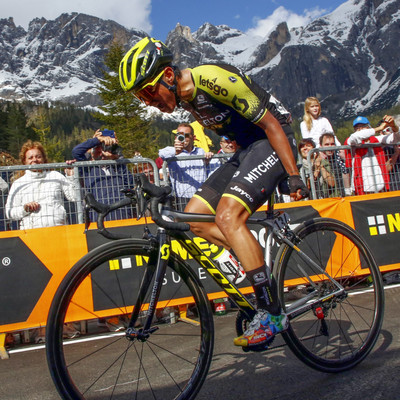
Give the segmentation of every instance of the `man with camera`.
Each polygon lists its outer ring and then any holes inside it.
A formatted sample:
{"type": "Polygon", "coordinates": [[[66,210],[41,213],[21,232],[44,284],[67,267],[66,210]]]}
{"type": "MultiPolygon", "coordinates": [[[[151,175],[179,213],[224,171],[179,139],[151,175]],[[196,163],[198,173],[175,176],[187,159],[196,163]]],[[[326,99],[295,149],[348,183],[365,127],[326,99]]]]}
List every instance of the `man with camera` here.
{"type": "MultiPolygon", "coordinates": [[[[111,161],[123,159],[122,149],[118,144],[118,140],[114,131],[105,129],[104,131],[97,130],[92,138],[74,147],[72,151],[72,155],[75,161],[110,161],[110,163],[99,163],[84,168],[80,168],[80,175],[83,179],[83,186],[85,190],[92,193],[99,202],[110,204],[122,199],[124,195],[120,190],[134,186],[134,179],[126,163],[115,163],[111,161]]],[[[105,220],[115,220],[133,218],[134,214],[131,207],[124,207],[110,213],[105,220]]],[[[95,212],[91,211],[91,219],[96,221],[97,217],[95,212]]]]}
{"type": "Polygon", "coordinates": [[[193,129],[191,125],[187,123],[181,123],[178,126],[174,141],[174,146],[169,146],[159,150],[159,155],[162,159],[167,161],[168,165],[169,175],[176,199],[176,208],[183,211],[186,205],[200,186],[206,180],[207,176],[206,166],[213,155],[213,152],[206,152],[201,148],[194,146],[194,140],[195,138],[193,129]],[[194,159],[177,160],[176,158],[194,156],[194,159]],[[206,158],[199,158],[204,155],[206,158]]]}

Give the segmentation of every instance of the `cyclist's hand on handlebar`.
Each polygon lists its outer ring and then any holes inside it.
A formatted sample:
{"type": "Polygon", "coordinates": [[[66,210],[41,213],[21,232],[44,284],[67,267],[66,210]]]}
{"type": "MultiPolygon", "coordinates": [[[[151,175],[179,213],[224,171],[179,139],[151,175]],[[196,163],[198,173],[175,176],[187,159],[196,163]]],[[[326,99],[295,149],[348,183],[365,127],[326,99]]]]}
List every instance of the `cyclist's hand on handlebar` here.
{"type": "Polygon", "coordinates": [[[288,177],[288,183],[290,191],[290,196],[292,200],[297,201],[307,197],[309,197],[309,191],[308,189],[302,180],[299,175],[293,175],[288,177]]]}

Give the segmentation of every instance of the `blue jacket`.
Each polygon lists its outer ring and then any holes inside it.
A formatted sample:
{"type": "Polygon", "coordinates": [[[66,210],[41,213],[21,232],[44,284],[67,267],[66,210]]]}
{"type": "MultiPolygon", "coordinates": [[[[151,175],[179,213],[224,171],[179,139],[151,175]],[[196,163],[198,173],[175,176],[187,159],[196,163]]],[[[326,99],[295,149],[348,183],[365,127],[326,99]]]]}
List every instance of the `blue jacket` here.
{"type": "MultiPolygon", "coordinates": [[[[86,191],[91,192],[98,201],[102,203],[110,204],[122,199],[126,196],[121,192],[121,189],[134,187],[134,178],[126,164],[117,164],[108,166],[102,165],[84,167],[80,168],[80,175],[83,179],[83,186],[86,191]]],[[[97,138],[92,138],[74,147],[72,151],[72,156],[78,161],[87,161],[86,152],[101,143],[97,138]]],[[[130,207],[125,207],[112,212],[107,216],[106,220],[115,220],[131,218],[135,217],[135,211],[130,207]]],[[[97,221],[97,213],[92,211],[90,216],[92,221],[97,221]]]]}

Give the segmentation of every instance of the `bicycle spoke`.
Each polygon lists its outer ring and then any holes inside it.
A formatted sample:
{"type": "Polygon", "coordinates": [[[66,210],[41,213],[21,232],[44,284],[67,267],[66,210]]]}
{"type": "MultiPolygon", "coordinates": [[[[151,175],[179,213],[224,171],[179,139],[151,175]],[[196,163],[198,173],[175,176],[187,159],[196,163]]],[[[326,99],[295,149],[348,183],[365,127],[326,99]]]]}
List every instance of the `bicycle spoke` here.
{"type": "Polygon", "coordinates": [[[333,372],[349,369],[363,360],[371,350],[377,339],[383,319],[383,292],[380,272],[374,260],[365,244],[355,231],[338,221],[322,218],[313,220],[313,223],[300,225],[296,230],[297,247],[311,259],[312,263],[308,262],[289,246],[283,246],[277,256],[278,264],[278,281],[284,306],[295,317],[290,319],[290,327],[284,337],[290,347],[301,360],[314,368],[328,372],[333,372]]]}

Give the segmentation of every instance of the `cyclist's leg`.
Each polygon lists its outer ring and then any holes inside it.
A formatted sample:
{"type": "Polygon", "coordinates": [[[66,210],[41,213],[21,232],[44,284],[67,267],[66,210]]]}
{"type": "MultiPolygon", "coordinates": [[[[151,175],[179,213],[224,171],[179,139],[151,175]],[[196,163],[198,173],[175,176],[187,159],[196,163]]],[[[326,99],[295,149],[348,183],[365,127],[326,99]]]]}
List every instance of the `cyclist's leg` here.
{"type": "MultiPolygon", "coordinates": [[[[195,223],[191,222],[191,231],[197,236],[201,237],[214,244],[218,246],[222,246],[229,250],[231,247],[224,236],[221,231],[215,223],[200,223],[202,222],[195,223]]],[[[185,212],[191,213],[210,214],[214,214],[202,199],[197,197],[193,197],[189,202],[185,208],[185,212]]]]}
{"type": "Polygon", "coordinates": [[[265,264],[262,250],[259,244],[250,231],[246,224],[247,218],[263,204],[275,188],[278,182],[282,180],[286,174],[282,165],[268,141],[262,140],[254,143],[241,153],[238,167],[225,188],[216,210],[216,224],[230,246],[234,251],[246,272],[248,278],[253,287],[256,297],[259,311],[246,332],[240,337],[234,340],[236,345],[245,346],[259,345],[264,342],[268,342],[271,337],[287,328],[287,319],[281,312],[276,283],[271,271],[265,264]]]}

